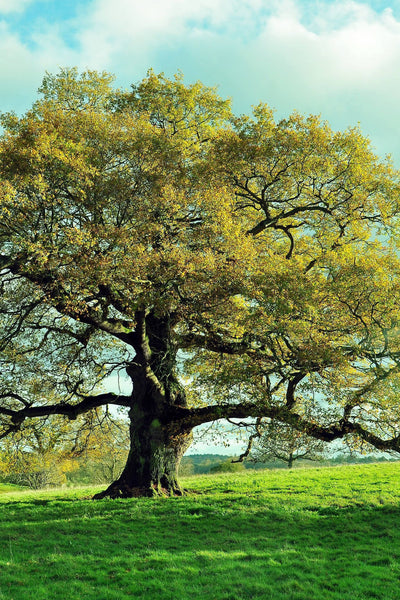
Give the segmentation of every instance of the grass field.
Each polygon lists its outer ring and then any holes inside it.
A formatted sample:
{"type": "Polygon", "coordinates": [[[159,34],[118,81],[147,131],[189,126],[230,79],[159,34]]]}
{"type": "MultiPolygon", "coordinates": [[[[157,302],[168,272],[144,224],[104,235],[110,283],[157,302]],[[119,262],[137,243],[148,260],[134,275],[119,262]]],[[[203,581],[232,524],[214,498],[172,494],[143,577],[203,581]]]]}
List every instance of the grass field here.
{"type": "Polygon", "coordinates": [[[133,598],[165,600],[242,600],[246,599],[297,600],[399,600],[400,593],[400,463],[370,465],[242,473],[233,475],[198,476],[184,481],[191,493],[183,498],[92,501],[88,499],[95,489],[36,492],[11,491],[0,486],[0,600],[122,600],[133,598]]]}

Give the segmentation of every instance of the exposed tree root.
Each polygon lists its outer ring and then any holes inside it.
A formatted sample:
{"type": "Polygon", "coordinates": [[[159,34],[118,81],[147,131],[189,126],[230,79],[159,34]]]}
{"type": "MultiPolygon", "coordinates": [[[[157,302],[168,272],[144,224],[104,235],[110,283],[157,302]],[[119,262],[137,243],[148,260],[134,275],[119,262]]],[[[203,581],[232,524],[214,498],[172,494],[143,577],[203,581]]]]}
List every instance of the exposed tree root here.
{"type": "Polygon", "coordinates": [[[126,484],[116,481],[111,484],[108,488],[94,495],[92,499],[96,500],[105,498],[116,499],[144,497],[160,497],[180,496],[184,495],[184,491],[178,487],[174,487],[173,489],[169,489],[155,485],[147,487],[132,487],[126,484]]]}

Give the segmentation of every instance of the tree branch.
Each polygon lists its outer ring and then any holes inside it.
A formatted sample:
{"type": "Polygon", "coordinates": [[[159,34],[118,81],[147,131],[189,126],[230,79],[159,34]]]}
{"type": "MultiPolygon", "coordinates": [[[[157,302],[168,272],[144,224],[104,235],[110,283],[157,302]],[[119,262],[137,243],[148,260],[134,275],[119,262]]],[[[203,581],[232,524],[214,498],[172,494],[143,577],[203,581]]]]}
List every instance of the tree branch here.
{"type": "Polygon", "coordinates": [[[260,404],[246,403],[241,403],[234,405],[212,405],[207,407],[187,409],[179,407],[174,407],[169,414],[171,421],[175,420],[180,427],[187,429],[209,422],[221,419],[234,418],[246,418],[250,417],[275,419],[281,422],[288,424],[314,438],[327,442],[331,442],[337,439],[341,439],[350,434],[356,435],[380,450],[384,451],[392,450],[400,453],[400,435],[387,439],[380,437],[373,432],[368,430],[360,424],[343,418],[336,423],[328,426],[320,425],[303,417],[284,406],[278,406],[274,405],[264,406],[260,404]]]}
{"type": "Polygon", "coordinates": [[[112,393],[106,393],[93,396],[85,396],[78,404],[73,404],[61,402],[57,404],[53,404],[38,406],[34,406],[14,393],[3,394],[0,398],[5,398],[7,397],[17,399],[25,405],[24,409],[16,410],[0,406],[0,414],[10,418],[14,426],[19,428],[27,418],[36,418],[54,415],[63,415],[72,420],[76,419],[79,415],[98,407],[111,404],[118,406],[131,406],[131,397],[119,395],[112,393]]]}
{"type": "Polygon", "coordinates": [[[235,463],[243,462],[249,455],[252,449],[254,440],[261,437],[262,433],[261,429],[262,417],[258,417],[254,426],[256,431],[249,436],[248,444],[245,451],[236,459],[230,462],[235,463]]]}
{"type": "MultiPolygon", "coordinates": [[[[94,327],[99,330],[106,332],[126,343],[132,345],[134,336],[134,332],[126,332],[126,322],[120,322],[119,320],[102,318],[92,309],[90,305],[86,301],[84,311],[74,310],[71,308],[70,295],[62,286],[57,275],[53,275],[50,270],[42,270],[35,274],[26,269],[28,262],[27,257],[21,256],[15,259],[5,255],[0,255],[0,270],[6,269],[12,274],[23,278],[37,286],[52,299],[54,308],[60,313],[78,321],[94,327]]],[[[99,288],[99,296],[103,293],[99,288]]]]}

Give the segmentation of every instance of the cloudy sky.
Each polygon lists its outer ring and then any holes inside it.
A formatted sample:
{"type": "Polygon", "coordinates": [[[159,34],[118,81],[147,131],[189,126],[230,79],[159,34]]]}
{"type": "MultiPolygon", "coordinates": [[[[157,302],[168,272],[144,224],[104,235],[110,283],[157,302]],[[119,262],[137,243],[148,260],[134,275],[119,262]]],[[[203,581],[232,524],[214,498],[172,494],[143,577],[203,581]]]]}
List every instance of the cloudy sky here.
{"type": "Polygon", "coordinates": [[[63,0],[0,0],[0,110],[24,111],[31,103],[45,71],[56,72],[60,67],[73,66],[111,71],[117,76],[117,84],[124,86],[139,81],[150,67],[171,76],[180,69],[189,83],[198,79],[209,85],[218,85],[221,95],[232,97],[235,112],[248,112],[251,105],[263,100],[275,108],[278,116],[284,116],[296,109],[304,113],[319,113],[337,129],[360,123],[363,131],[371,138],[378,154],[392,154],[395,164],[400,167],[400,141],[398,133],[400,116],[400,0],[337,1],[283,0],[63,0]]]}

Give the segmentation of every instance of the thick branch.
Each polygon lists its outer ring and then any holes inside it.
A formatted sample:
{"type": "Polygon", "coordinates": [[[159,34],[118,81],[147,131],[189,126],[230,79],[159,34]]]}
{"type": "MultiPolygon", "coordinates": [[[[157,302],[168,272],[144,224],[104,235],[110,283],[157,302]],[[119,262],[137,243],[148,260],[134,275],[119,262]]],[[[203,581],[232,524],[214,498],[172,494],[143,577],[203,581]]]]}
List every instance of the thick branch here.
{"type": "Polygon", "coordinates": [[[231,355],[235,355],[244,354],[250,350],[250,345],[247,340],[235,341],[231,341],[224,339],[216,334],[207,335],[197,334],[192,332],[180,337],[180,348],[202,348],[214,352],[231,355]]]}
{"type": "MultiPolygon", "coordinates": [[[[118,406],[125,406],[129,407],[131,404],[131,397],[118,395],[113,393],[106,393],[93,396],[86,396],[78,404],[73,404],[61,402],[57,404],[53,404],[38,406],[32,406],[26,400],[22,400],[18,395],[17,399],[25,404],[25,407],[19,410],[15,410],[5,407],[0,407],[0,414],[10,418],[13,424],[17,426],[21,425],[25,419],[43,417],[53,415],[63,415],[72,420],[76,419],[80,415],[98,407],[111,404],[118,406]]],[[[0,398],[16,398],[16,394],[3,394],[0,398]]]]}
{"type": "Polygon", "coordinates": [[[286,407],[289,409],[293,408],[293,407],[295,403],[295,392],[297,385],[301,380],[305,378],[306,374],[298,373],[294,375],[294,377],[288,383],[286,397],[286,407]]]}
{"type": "Polygon", "coordinates": [[[275,406],[247,403],[232,405],[215,405],[199,408],[190,409],[176,408],[175,413],[170,415],[171,419],[179,422],[180,426],[189,429],[199,425],[221,419],[234,418],[246,418],[250,417],[275,419],[281,422],[288,424],[314,438],[327,442],[331,442],[337,439],[341,439],[347,435],[352,434],[358,436],[378,449],[384,451],[391,450],[400,452],[400,435],[387,439],[382,438],[355,422],[350,421],[344,418],[332,425],[324,426],[308,420],[284,406],[275,406]]]}
{"type": "Polygon", "coordinates": [[[270,218],[266,218],[261,221],[251,229],[247,231],[247,234],[255,236],[263,231],[268,228],[280,229],[284,229],[284,226],[280,225],[279,221],[295,216],[298,214],[315,211],[318,211],[330,215],[332,214],[331,210],[319,204],[312,204],[308,205],[296,207],[288,211],[287,212],[283,211],[274,217],[270,218]]]}

